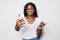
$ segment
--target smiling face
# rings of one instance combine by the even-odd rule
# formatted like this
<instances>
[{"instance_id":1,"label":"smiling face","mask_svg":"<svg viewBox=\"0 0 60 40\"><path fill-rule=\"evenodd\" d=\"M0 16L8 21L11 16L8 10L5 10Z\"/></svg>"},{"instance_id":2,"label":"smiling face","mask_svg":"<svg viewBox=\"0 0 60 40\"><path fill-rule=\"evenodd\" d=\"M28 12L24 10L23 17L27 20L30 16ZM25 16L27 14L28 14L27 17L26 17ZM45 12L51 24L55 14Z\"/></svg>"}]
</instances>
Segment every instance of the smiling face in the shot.
<instances>
[{"instance_id":1,"label":"smiling face","mask_svg":"<svg viewBox=\"0 0 60 40\"><path fill-rule=\"evenodd\" d=\"M35 10L32 5L28 5L26 9L27 14L30 16L32 16Z\"/></svg>"}]
</instances>

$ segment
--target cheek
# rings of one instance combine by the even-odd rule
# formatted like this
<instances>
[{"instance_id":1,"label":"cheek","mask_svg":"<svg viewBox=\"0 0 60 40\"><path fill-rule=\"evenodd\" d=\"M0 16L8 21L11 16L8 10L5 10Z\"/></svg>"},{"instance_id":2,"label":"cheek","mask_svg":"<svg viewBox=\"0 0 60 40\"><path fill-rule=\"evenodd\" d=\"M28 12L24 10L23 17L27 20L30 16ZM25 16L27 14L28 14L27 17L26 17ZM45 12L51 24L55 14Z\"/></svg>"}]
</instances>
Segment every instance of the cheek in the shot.
<instances>
[{"instance_id":1,"label":"cheek","mask_svg":"<svg viewBox=\"0 0 60 40\"><path fill-rule=\"evenodd\" d=\"M34 12L34 10L31 10L31 14L35 13Z\"/></svg>"},{"instance_id":2,"label":"cheek","mask_svg":"<svg viewBox=\"0 0 60 40\"><path fill-rule=\"evenodd\" d=\"M27 13L34 13L34 10L27 10Z\"/></svg>"}]
</instances>

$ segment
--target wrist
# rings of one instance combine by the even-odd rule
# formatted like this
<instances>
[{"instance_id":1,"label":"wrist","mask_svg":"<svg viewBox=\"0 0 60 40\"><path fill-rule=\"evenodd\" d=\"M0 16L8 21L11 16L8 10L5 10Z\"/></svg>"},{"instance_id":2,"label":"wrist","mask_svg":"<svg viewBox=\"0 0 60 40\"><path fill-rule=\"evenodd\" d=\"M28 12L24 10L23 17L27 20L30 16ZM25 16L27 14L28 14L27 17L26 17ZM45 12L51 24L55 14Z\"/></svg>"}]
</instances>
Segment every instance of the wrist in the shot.
<instances>
[{"instance_id":1,"label":"wrist","mask_svg":"<svg viewBox=\"0 0 60 40\"><path fill-rule=\"evenodd\" d=\"M42 29L44 28L39 26L38 29Z\"/></svg>"}]
</instances>

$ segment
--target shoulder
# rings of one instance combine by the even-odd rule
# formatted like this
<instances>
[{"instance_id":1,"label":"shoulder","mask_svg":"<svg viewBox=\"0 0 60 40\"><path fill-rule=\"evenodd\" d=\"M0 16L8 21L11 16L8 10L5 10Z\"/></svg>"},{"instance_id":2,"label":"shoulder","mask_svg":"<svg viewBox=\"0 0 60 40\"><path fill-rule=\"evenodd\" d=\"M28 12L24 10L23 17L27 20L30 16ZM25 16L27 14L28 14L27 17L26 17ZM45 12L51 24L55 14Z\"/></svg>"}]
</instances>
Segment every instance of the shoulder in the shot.
<instances>
[{"instance_id":1,"label":"shoulder","mask_svg":"<svg viewBox=\"0 0 60 40\"><path fill-rule=\"evenodd\" d=\"M37 17L36 19L36 23L39 25L42 21L42 19Z\"/></svg>"},{"instance_id":2,"label":"shoulder","mask_svg":"<svg viewBox=\"0 0 60 40\"><path fill-rule=\"evenodd\" d=\"M42 19L38 17L37 16L37 21L42 21Z\"/></svg>"}]
</instances>

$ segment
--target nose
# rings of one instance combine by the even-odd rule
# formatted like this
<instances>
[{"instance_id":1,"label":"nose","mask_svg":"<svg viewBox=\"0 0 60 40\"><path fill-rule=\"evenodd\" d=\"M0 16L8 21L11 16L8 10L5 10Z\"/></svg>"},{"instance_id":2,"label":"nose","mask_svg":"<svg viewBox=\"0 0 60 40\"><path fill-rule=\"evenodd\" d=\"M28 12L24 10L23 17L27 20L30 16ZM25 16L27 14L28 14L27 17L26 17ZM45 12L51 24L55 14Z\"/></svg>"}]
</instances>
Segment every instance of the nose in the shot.
<instances>
[{"instance_id":1,"label":"nose","mask_svg":"<svg viewBox=\"0 0 60 40\"><path fill-rule=\"evenodd\" d=\"M31 9L27 10L30 12L31 12Z\"/></svg>"}]
</instances>

